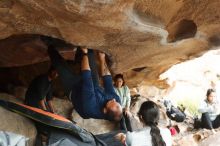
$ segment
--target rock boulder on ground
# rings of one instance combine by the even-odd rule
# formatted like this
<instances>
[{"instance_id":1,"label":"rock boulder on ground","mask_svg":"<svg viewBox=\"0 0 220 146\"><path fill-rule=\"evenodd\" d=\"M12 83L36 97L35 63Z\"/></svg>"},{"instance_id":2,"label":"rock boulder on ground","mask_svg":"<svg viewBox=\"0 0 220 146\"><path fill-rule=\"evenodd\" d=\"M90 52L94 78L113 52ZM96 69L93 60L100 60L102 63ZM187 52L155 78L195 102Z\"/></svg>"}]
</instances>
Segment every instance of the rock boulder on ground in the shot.
<instances>
[{"instance_id":1,"label":"rock boulder on ground","mask_svg":"<svg viewBox=\"0 0 220 146\"><path fill-rule=\"evenodd\" d=\"M208 137L202 141L201 142L199 145L200 146L216 146L220 145L220 137L219 139L220 135L220 132L216 132L218 133L212 134Z\"/></svg>"},{"instance_id":2,"label":"rock boulder on ground","mask_svg":"<svg viewBox=\"0 0 220 146\"><path fill-rule=\"evenodd\" d=\"M7 94L8 93L0 93L0 100L4 100L12 102L23 103L23 100L19 98L16 98L15 96Z\"/></svg>"},{"instance_id":3,"label":"rock boulder on ground","mask_svg":"<svg viewBox=\"0 0 220 146\"><path fill-rule=\"evenodd\" d=\"M54 98L53 101L52 100L54 107L56 115L57 114L67 118L70 118L72 111L73 107L71 102L66 99Z\"/></svg>"},{"instance_id":4,"label":"rock boulder on ground","mask_svg":"<svg viewBox=\"0 0 220 146\"><path fill-rule=\"evenodd\" d=\"M117 130L119 129L119 125L116 123L105 120L97 119L91 119L93 118L87 119L83 119L81 116L80 118L79 114L74 110L73 109L72 118L77 124L78 125L83 128L93 133L94 134L98 134L107 133L112 131Z\"/></svg>"},{"instance_id":5,"label":"rock boulder on ground","mask_svg":"<svg viewBox=\"0 0 220 146\"><path fill-rule=\"evenodd\" d=\"M28 143L30 146L34 146L35 141L37 133L34 123L30 120L29 119L22 116L16 113L10 111L0 106L0 116L1 114L0 123L0 130L3 131L7 131L25 136L25 137L29 138ZM17 102L21 102L20 100L15 98L15 97L5 94L0 94L0 99L3 99L8 101Z\"/></svg>"}]
</instances>

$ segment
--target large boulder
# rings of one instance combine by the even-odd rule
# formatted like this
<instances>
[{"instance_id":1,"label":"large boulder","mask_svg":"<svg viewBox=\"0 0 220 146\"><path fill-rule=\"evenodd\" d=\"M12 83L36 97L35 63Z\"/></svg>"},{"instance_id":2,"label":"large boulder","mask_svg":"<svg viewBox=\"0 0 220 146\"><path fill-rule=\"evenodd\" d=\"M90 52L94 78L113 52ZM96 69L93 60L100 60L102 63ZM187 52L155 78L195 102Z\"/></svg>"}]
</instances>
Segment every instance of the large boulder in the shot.
<instances>
[{"instance_id":1,"label":"large boulder","mask_svg":"<svg viewBox=\"0 0 220 146\"><path fill-rule=\"evenodd\" d=\"M119 127L117 123L111 122L106 120L96 119L83 119L80 115L74 110L73 109L72 118L77 124L78 125L83 128L93 133L94 134L99 134L106 133L116 130L118 130Z\"/></svg>"},{"instance_id":2,"label":"large boulder","mask_svg":"<svg viewBox=\"0 0 220 146\"><path fill-rule=\"evenodd\" d=\"M159 126L162 126L163 127L168 125L168 118L166 114L166 110L164 106L161 103L161 102L154 98L147 98L146 96L142 96L141 94L141 96L133 98L132 98L130 110L134 118L132 118L132 127L133 125L134 129L138 129L142 127L142 124L139 124L141 123L137 121L139 121L137 115L142 104L144 102L148 100L151 100L155 102L158 106L160 111L160 115Z\"/></svg>"},{"instance_id":3,"label":"large boulder","mask_svg":"<svg viewBox=\"0 0 220 146\"><path fill-rule=\"evenodd\" d=\"M198 146L198 144L195 140L193 136L193 134L187 134L189 135L186 135L182 136L184 135L179 135L177 139L177 137L174 137L173 144L173 146Z\"/></svg>"},{"instance_id":4,"label":"large boulder","mask_svg":"<svg viewBox=\"0 0 220 146\"><path fill-rule=\"evenodd\" d=\"M37 133L34 123L30 120L29 119L22 116L16 113L10 111L0 106L0 113L1 117L0 124L0 130L2 131L6 131L22 135L28 138L28 143L30 146L34 146ZM15 97L5 94L0 94L0 99L3 99L8 101L17 102L23 102L20 100L15 98Z\"/></svg>"},{"instance_id":5,"label":"large boulder","mask_svg":"<svg viewBox=\"0 0 220 146\"><path fill-rule=\"evenodd\" d=\"M19 103L23 103L23 100L12 95L10 95L6 93L0 93L0 100L6 100L7 101Z\"/></svg>"},{"instance_id":6,"label":"large boulder","mask_svg":"<svg viewBox=\"0 0 220 146\"><path fill-rule=\"evenodd\" d=\"M214 134L211 130L203 129L198 129L200 130L186 131L182 132L182 133L177 135L173 137L173 146L218 146L220 142L219 139L220 133L220 129L216 129L216 133Z\"/></svg>"},{"instance_id":7,"label":"large boulder","mask_svg":"<svg viewBox=\"0 0 220 146\"><path fill-rule=\"evenodd\" d=\"M16 87L15 87L13 95L18 98L22 100L26 99L25 98L25 94L27 90L27 88L23 86L18 86Z\"/></svg>"},{"instance_id":8,"label":"large boulder","mask_svg":"<svg viewBox=\"0 0 220 146\"><path fill-rule=\"evenodd\" d=\"M215 133L217 134L212 134L201 142L199 145L200 146L218 146L220 143L220 138L219 140L220 134L220 132Z\"/></svg>"},{"instance_id":9,"label":"large boulder","mask_svg":"<svg viewBox=\"0 0 220 146\"><path fill-rule=\"evenodd\" d=\"M73 108L72 104L69 100L65 99L55 98L52 100L55 112L55 113L64 117L69 118L71 117L71 115Z\"/></svg>"}]
</instances>

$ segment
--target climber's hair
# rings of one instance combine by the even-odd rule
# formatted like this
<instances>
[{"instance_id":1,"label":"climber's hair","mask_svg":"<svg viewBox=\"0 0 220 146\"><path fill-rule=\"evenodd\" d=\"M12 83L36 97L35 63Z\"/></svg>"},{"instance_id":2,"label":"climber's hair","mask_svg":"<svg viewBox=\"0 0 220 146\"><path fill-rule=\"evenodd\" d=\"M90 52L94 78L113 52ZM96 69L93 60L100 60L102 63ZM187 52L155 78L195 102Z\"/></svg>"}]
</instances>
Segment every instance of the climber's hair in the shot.
<instances>
[{"instance_id":1,"label":"climber's hair","mask_svg":"<svg viewBox=\"0 0 220 146\"><path fill-rule=\"evenodd\" d=\"M116 113L111 110L107 110L106 116L106 120L107 119L110 121L117 121L117 122L121 120L122 118L122 114L117 115Z\"/></svg>"},{"instance_id":2,"label":"climber's hair","mask_svg":"<svg viewBox=\"0 0 220 146\"><path fill-rule=\"evenodd\" d=\"M142 122L143 120L144 124L151 127L151 129L150 133L152 137L152 145L155 146L166 146L166 145L160 133L160 131L158 127L157 127L159 119L159 109L157 105L152 101L145 101L141 106L138 114Z\"/></svg>"},{"instance_id":3,"label":"climber's hair","mask_svg":"<svg viewBox=\"0 0 220 146\"><path fill-rule=\"evenodd\" d=\"M213 89L208 89L206 95L206 97L209 97L211 93L215 92L215 90Z\"/></svg>"},{"instance_id":4,"label":"climber's hair","mask_svg":"<svg viewBox=\"0 0 220 146\"><path fill-rule=\"evenodd\" d=\"M123 75L124 74L116 74L114 77L114 81L115 83L118 79L122 79L123 81L122 87L123 86L125 85L125 81Z\"/></svg>"}]
</instances>

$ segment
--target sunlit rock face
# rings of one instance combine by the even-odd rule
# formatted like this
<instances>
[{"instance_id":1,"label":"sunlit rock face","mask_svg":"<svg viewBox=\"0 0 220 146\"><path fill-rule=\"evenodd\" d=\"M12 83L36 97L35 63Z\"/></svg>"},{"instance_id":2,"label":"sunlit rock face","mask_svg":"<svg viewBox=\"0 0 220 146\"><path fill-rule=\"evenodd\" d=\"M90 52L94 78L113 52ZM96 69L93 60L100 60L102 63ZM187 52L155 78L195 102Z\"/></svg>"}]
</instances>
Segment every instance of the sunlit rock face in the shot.
<instances>
[{"instance_id":1,"label":"sunlit rock face","mask_svg":"<svg viewBox=\"0 0 220 146\"><path fill-rule=\"evenodd\" d=\"M111 69L116 73L122 72L126 74L126 78L129 78L128 83L133 86L139 84L153 84L161 87L165 87L164 82L158 81L158 76L174 64L196 57L214 46L218 46L220 38L220 0L203 1L197 0L106 0L56 0L52 1L48 0L0 0L0 7L0 66L3 67L21 66L41 62L48 60L46 52L46 47L38 36L41 35L57 38L71 44L85 46L104 51L112 57L114 63Z\"/></svg>"}]
</instances>

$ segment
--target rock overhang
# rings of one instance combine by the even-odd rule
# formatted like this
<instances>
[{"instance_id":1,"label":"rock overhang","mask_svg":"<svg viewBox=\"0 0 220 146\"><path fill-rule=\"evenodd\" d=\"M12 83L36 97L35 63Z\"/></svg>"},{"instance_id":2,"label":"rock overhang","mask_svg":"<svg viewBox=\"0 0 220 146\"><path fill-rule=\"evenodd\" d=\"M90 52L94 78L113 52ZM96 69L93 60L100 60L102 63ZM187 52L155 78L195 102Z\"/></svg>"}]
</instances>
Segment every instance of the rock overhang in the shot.
<instances>
[{"instance_id":1,"label":"rock overhang","mask_svg":"<svg viewBox=\"0 0 220 146\"><path fill-rule=\"evenodd\" d=\"M206 1L177 0L159 1L145 0L141 1L137 0L120 1L110 0L101 1L97 0L91 1L87 0L69 1L59 1L57 0L52 3L45 0L41 1L33 0L29 1L21 0L16 1L10 0L4 0L0 2L0 14L1 18L0 23L0 48L1 52L0 59L0 67L6 67L21 66L40 62L48 60L46 52L46 47L38 36L48 36L55 39L63 40L69 44L83 46L104 51L110 55L114 63L111 69L116 73L124 73L128 79L128 83L133 86L139 84L153 84L159 87L166 87L163 81L158 81L159 75L173 65L200 55L213 47L219 45L220 27L220 3L218 0Z\"/></svg>"}]
</instances>

